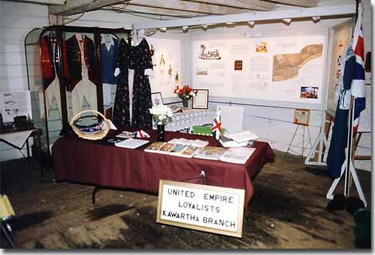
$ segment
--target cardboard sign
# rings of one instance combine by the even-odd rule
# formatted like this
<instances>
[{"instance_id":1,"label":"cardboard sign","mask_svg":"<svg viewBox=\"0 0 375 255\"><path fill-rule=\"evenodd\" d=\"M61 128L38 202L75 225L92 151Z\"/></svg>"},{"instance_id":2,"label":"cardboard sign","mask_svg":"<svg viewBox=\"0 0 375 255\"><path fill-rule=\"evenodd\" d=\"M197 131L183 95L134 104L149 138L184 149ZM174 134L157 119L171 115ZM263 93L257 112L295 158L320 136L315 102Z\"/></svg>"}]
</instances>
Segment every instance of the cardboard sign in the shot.
<instances>
[{"instance_id":1,"label":"cardboard sign","mask_svg":"<svg viewBox=\"0 0 375 255\"><path fill-rule=\"evenodd\" d=\"M245 191L241 189L235 189L212 186L160 180L159 187L159 193L157 215L157 222L176 226L237 237L242 237L243 218L244 206L244 199Z\"/></svg>"}]
</instances>

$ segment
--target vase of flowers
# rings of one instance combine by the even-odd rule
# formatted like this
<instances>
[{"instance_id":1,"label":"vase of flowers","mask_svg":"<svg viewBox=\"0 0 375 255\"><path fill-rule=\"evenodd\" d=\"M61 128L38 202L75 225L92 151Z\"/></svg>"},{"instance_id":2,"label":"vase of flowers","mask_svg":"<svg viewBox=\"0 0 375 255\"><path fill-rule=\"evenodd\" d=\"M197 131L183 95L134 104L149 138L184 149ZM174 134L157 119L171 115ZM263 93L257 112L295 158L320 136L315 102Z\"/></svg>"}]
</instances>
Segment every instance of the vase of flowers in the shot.
<instances>
[{"instance_id":1,"label":"vase of flowers","mask_svg":"<svg viewBox=\"0 0 375 255\"><path fill-rule=\"evenodd\" d=\"M182 104L184 108L187 108L189 104L190 100L191 100L196 96L197 92L197 91L192 89L189 85L183 85L182 87L176 86L174 93L178 95L178 97L182 100Z\"/></svg>"},{"instance_id":2,"label":"vase of flowers","mask_svg":"<svg viewBox=\"0 0 375 255\"><path fill-rule=\"evenodd\" d=\"M157 141L161 141L164 142L165 140L165 126L167 122L171 119L172 115L172 111L170 107L163 105L157 105L159 106L154 106L151 108L149 110L153 117L154 122L157 126Z\"/></svg>"}]
</instances>

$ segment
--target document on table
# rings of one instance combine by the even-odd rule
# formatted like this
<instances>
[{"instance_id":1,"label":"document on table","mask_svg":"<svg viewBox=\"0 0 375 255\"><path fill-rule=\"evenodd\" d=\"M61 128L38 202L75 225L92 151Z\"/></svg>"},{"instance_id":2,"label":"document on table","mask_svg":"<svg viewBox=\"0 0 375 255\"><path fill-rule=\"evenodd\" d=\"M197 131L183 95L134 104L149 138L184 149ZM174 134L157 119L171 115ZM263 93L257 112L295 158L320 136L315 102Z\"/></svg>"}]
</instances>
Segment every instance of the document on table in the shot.
<instances>
[{"instance_id":1,"label":"document on table","mask_svg":"<svg viewBox=\"0 0 375 255\"><path fill-rule=\"evenodd\" d=\"M143 145L149 143L149 141L148 140L134 139L131 138L120 142L115 143L115 146L124 148L135 149L142 146Z\"/></svg>"}]
</instances>

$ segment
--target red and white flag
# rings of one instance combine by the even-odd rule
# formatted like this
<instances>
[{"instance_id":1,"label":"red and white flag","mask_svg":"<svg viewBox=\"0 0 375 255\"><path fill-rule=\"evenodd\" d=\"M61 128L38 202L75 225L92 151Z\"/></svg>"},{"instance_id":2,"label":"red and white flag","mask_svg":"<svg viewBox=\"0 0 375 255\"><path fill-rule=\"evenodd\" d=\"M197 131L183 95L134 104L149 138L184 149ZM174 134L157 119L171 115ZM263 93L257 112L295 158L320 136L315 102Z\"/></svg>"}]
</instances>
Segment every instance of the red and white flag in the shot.
<instances>
[{"instance_id":1,"label":"red and white flag","mask_svg":"<svg viewBox=\"0 0 375 255\"><path fill-rule=\"evenodd\" d=\"M217 115L213 122L213 124L211 128L212 133L216 140L220 140L221 138L221 114L220 110L217 110Z\"/></svg>"}]
</instances>

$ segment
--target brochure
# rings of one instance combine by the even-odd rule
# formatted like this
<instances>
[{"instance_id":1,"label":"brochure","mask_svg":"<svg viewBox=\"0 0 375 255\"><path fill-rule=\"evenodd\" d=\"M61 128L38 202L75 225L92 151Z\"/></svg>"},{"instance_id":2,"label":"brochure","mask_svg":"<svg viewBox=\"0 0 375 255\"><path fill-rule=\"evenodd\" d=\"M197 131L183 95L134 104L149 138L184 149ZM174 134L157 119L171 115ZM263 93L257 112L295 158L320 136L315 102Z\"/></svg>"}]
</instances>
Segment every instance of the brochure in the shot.
<instances>
[{"instance_id":1,"label":"brochure","mask_svg":"<svg viewBox=\"0 0 375 255\"><path fill-rule=\"evenodd\" d=\"M167 143L165 145L160 148L157 152L167 154L175 147L175 144Z\"/></svg>"},{"instance_id":2,"label":"brochure","mask_svg":"<svg viewBox=\"0 0 375 255\"><path fill-rule=\"evenodd\" d=\"M193 156L199 148L198 147L190 146L186 146L186 147L181 153L180 152L178 156L190 158L194 157Z\"/></svg>"},{"instance_id":3,"label":"brochure","mask_svg":"<svg viewBox=\"0 0 375 255\"><path fill-rule=\"evenodd\" d=\"M165 142L154 142L146 148L145 149L144 151L149 152L156 153L167 143Z\"/></svg>"},{"instance_id":4,"label":"brochure","mask_svg":"<svg viewBox=\"0 0 375 255\"><path fill-rule=\"evenodd\" d=\"M231 163L244 164L254 152L256 148L240 147L238 148L231 148L229 149L225 152L222 155L219 159L221 161L227 162Z\"/></svg>"},{"instance_id":5,"label":"brochure","mask_svg":"<svg viewBox=\"0 0 375 255\"><path fill-rule=\"evenodd\" d=\"M195 152L194 157L197 158L213 160L218 160L227 149L220 147L216 147L208 146L204 148L200 148Z\"/></svg>"},{"instance_id":6,"label":"brochure","mask_svg":"<svg viewBox=\"0 0 375 255\"><path fill-rule=\"evenodd\" d=\"M176 144L171 150L169 153L171 155L179 156L180 153L187 148L187 146L178 144Z\"/></svg>"}]
</instances>

